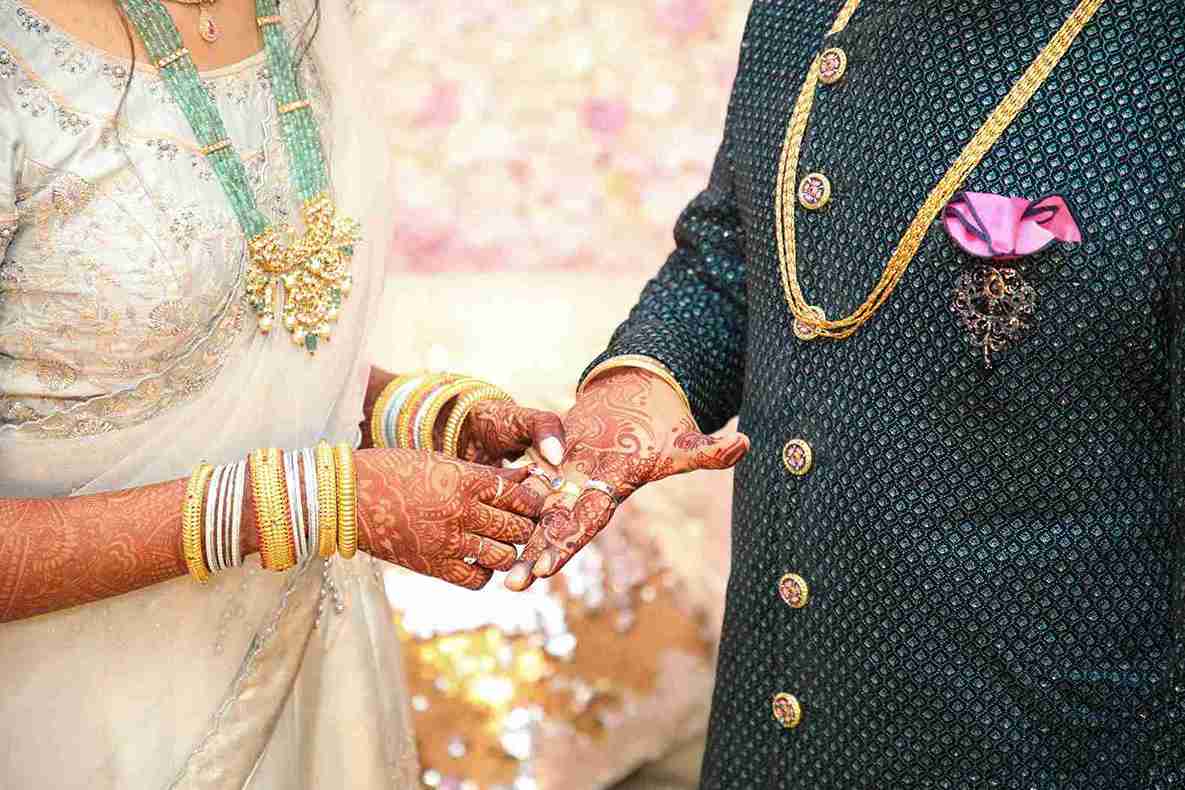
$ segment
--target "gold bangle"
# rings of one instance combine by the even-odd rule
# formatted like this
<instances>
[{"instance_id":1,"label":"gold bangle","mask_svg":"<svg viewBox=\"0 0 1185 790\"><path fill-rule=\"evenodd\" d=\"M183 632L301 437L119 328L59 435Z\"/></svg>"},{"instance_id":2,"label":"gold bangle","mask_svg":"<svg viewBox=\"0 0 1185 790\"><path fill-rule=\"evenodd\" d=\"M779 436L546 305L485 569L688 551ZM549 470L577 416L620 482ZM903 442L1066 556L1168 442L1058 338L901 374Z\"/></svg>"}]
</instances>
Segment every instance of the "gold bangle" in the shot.
<instances>
[{"instance_id":1,"label":"gold bangle","mask_svg":"<svg viewBox=\"0 0 1185 790\"><path fill-rule=\"evenodd\" d=\"M398 416L397 439L400 449L413 449L415 436L415 415L426 398L442 386L456 381L459 377L452 374L435 374L426 377L424 381L414 390L405 402Z\"/></svg>"},{"instance_id":2,"label":"gold bangle","mask_svg":"<svg viewBox=\"0 0 1185 790\"><path fill-rule=\"evenodd\" d=\"M436 423L443 408L457 397L465 394L472 390L492 386L478 379L470 378L462 378L442 389L437 390L422 404L421 409L426 409L424 418L416 427L418 434L418 449L432 451L436 449L433 441Z\"/></svg>"},{"instance_id":3,"label":"gold bangle","mask_svg":"<svg viewBox=\"0 0 1185 790\"><path fill-rule=\"evenodd\" d=\"M292 526L289 522L287 496L280 454L276 448L256 449L250 457L253 491L255 498L262 564L265 569L280 572L295 566L295 548L293 543Z\"/></svg>"},{"instance_id":4,"label":"gold bangle","mask_svg":"<svg viewBox=\"0 0 1185 790\"><path fill-rule=\"evenodd\" d=\"M356 554L358 537L356 516L357 509L356 471L354 465L353 448L344 442L333 447L337 477L337 495L338 549L340 555L347 560Z\"/></svg>"},{"instance_id":5,"label":"gold bangle","mask_svg":"<svg viewBox=\"0 0 1185 790\"><path fill-rule=\"evenodd\" d=\"M463 395L453 408L446 422L442 442L442 453L454 457L459 457L459 444L464 422L470 413L479 403L489 400L495 400L514 403L513 398L497 387L490 385Z\"/></svg>"},{"instance_id":6,"label":"gold bangle","mask_svg":"<svg viewBox=\"0 0 1185 790\"><path fill-rule=\"evenodd\" d=\"M381 392L372 409L370 424L372 444L376 447L385 448L389 446L386 441L383 428L385 413L392 399L399 389L419 374L412 373L397 376L388 383Z\"/></svg>"},{"instance_id":7,"label":"gold bangle","mask_svg":"<svg viewBox=\"0 0 1185 790\"><path fill-rule=\"evenodd\" d=\"M211 577L211 572L205 559L204 554L202 529L203 525L203 513L207 486L214 468L203 460L194 470L189 480L182 512L182 535L183 553L187 568L191 576L199 583L206 583Z\"/></svg>"},{"instance_id":8,"label":"gold bangle","mask_svg":"<svg viewBox=\"0 0 1185 790\"><path fill-rule=\"evenodd\" d=\"M688 396L670 369L664 364L653 358L642 355L623 355L610 358L597 365L584 379L578 388L577 395L581 394L594 379L612 370L624 368L635 368L649 372L662 380L675 390L683 402L690 415L692 410Z\"/></svg>"},{"instance_id":9,"label":"gold bangle","mask_svg":"<svg viewBox=\"0 0 1185 790\"><path fill-rule=\"evenodd\" d=\"M321 440L315 447L316 473L318 492L318 505L320 557L329 557L337 553L337 491L334 455L333 450L327 442Z\"/></svg>"}]
</instances>

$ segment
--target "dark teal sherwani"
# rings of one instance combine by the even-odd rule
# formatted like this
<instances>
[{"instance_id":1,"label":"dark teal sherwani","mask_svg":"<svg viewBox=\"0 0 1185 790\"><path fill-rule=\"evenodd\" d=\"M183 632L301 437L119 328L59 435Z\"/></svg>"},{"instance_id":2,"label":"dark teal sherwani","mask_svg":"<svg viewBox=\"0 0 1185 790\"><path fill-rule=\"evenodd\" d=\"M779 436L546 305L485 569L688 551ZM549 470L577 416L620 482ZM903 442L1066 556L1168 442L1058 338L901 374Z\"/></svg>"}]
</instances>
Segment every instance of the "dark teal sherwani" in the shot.
<instances>
[{"instance_id":1,"label":"dark teal sherwani","mask_svg":"<svg viewBox=\"0 0 1185 790\"><path fill-rule=\"evenodd\" d=\"M677 250L647 288L605 354L648 354L670 366L688 393L701 427L711 432L737 413L754 446L737 473L732 568L703 787L734 789L976 788L1130 790L1185 787L1185 675L1182 671L1182 456L1185 409L1185 2L1106 1L1050 78L969 178L965 189L1031 197L1066 195L1086 238L1013 263L1037 297L1027 330L988 366L950 306L957 279L974 264L935 223L896 292L868 325L847 341L797 341L781 286L772 197L785 128L809 62L825 46L842 47L850 61L843 81L819 89L797 172L822 171L835 189L823 212L797 211L800 276L806 295L833 317L850 313L866 296L919 205L967 141L1073 9L1070 0L864 0L846 30L824 40L840 0L757 0L752 6L724 137L710 185L687 209L676 227ZM805 608L790 608L778 594L778 579L791 570L808 580L812 594ZM798 437L814 448L814 469L798 478L782 462L783 446ZM795 694L804 709L800 726L785 730L770 713L778 692Z\"/></svg>"}]
</instances>

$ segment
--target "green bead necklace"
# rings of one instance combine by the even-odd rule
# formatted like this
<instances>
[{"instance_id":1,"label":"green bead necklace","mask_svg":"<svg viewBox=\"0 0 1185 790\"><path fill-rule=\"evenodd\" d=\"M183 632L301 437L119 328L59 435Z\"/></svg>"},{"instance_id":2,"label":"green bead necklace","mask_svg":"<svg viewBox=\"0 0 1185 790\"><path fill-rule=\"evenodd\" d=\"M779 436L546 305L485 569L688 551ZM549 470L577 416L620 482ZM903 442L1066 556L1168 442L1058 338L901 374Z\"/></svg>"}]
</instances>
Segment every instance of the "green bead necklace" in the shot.
<instances>
[{"instance_id":1,"label":"green bead necklace","mask_svg":"<svg viewBox=\"0 0 1185 790\"><path fill-rule=\"evenodd\" d=\"M271 331L278 302L282 304L283 323L295 343L314 354L320 342L329 340L330 329L352 284L348 266L361 231L355 220L339 215L328 191L328 181L319 132L308 100L302 96L290 48L278 11L277 0L256 0L257 23L262 33L273 94L277 103L292 183L301 201L305 231L296 235L288 226L277 228L258 209L242 159L230 143L223 120L203 84L170 14L159 0L120 0L121 6L162 75L162 79L180 107L218 179L246 237L249 260L245 286L246 299L256 313L261 332Z\"/></svg>"}]
</instances>

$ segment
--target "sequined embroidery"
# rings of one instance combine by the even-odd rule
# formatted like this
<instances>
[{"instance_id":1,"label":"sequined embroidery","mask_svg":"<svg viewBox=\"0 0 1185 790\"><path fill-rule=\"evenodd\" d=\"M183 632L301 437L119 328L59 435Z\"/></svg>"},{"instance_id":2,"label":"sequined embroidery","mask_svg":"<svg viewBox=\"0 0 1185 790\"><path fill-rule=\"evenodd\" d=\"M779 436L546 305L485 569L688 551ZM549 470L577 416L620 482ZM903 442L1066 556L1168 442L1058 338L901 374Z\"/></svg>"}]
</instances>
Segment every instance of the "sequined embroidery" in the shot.
<instances>
[{"instance_id":1,"label":"sequined embroidery","mask_svg":"<svg viewBox=\"0 0 1185 790\"><path fill-rule=\"evenodd\" d=\"M968 333L969 342L981 350L985 364L989 369L992 365L992 354L1002 352L1018 341L1029 328L1036 305L1036 293L1015 268L979 266L960 275L955 286L951 309Z\"/></svg>"}]
</instances>

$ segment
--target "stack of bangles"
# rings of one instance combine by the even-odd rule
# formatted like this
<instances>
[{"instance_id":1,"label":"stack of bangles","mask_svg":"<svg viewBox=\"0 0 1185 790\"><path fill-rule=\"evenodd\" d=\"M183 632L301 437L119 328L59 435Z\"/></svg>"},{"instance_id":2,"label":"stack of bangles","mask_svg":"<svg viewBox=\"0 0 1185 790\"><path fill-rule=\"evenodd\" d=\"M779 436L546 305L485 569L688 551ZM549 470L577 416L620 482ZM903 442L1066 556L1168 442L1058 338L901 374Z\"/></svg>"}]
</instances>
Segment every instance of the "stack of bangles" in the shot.
<instances>
[{"instance_id":1,"label":"stack of bangles","mask_svg":"<svg viewBox=\"0 0 1185 790\"><path fill-rule=\"evenodd\" d=\"M207 582L214 573L242 565L241 530L248 469L255 508L262 567L281 572L316 557L329 557L337 553L348 559L354 555L357 548L357 492L353 450L348 444L330 445L322 440L315 448L287 451L272 448L255 450L248 459L216 467L203 462L191 474L182 513L182 549L189 573L199 582Z\"/></svg>"},{"instance_id":2,"label":"stack of bangles","mask_svg":"<svg viewBox=\"0 0 1185 790\"><path fill-rule=\"evenodd\" d=\"M375 447L438 451L454 457L459 457L461 435L465 420L473 409L483 401L496 400L513 403L513 399L499 388L482 380L445 373L437 374L422 372L396 377L384 388L376 402L371 417L371 437ZM436 430L441 419L444 427L438 447Z\"/></svg>"}]
</instances>

